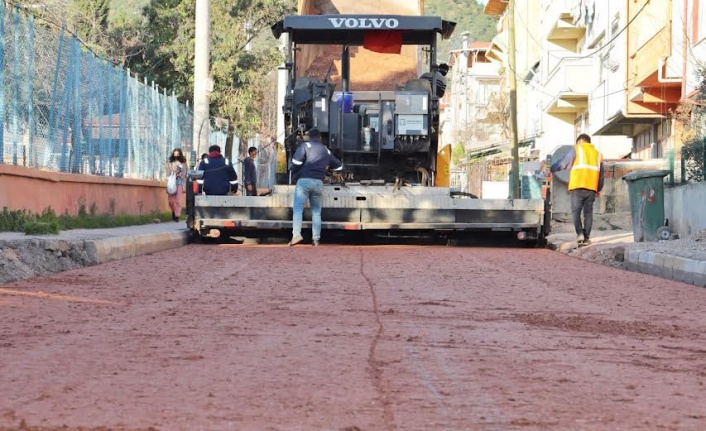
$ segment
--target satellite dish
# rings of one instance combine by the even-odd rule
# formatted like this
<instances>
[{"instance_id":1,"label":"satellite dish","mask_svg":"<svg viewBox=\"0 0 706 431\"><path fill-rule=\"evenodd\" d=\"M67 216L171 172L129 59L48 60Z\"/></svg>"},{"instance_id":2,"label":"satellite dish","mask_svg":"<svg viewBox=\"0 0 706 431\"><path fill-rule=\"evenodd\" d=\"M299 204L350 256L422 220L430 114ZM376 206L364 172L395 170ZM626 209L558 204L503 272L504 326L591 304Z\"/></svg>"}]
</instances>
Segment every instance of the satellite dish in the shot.
<instances>
[{"instance_id":1,"label":"satellite dish","mask_svg":"<svg viewBox=\"0 0 706 431\"><path fill-rule=\"evenodd\" d=\"M565 145L557 148L551 155L552 164L558 161L565 155L574 147L571 145ZM570 169L559 171L553 173L553 178L568 184L569 180Z\"/></svg>"}]
</instances>

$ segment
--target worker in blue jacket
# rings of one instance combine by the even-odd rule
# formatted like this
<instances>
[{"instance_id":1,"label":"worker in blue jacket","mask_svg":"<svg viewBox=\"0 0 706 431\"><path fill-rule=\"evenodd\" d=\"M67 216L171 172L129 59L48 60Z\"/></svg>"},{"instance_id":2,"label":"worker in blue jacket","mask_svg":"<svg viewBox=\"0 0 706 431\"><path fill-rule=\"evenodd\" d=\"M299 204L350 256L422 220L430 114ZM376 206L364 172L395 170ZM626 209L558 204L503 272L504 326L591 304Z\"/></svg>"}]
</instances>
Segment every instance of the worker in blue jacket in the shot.
<instances>
[{"instance_id":1,"label":"worker in blue jacket","mask_svg":"<svg viewBox=\"0 0 706 431\"><path fill-rule=\"evenodd\" d=\"M329 149L321 143L321 135L318 129L314 128L308 131L309 141L299 145L292 159L291 169L293 175L297 178L294 197L293 210L293 235L289 245L293 246L303 241L301 234L304 207L308 199L310 204L312 217L312 246L318 246L320 242L323 183L326 169L342 170L342 164L340 160L333 156Z\"/></svg>"},{"instance_id":2,"label":"worker in blue jacket","mask_svg":"<svg viewBox=\"0 0 706 431\"><path fill-rule=\"evenodd\" d=\"M231 184L237 181L237 175L233 167L226 158L222 156L220 146L216 145L209 146L209 152L207 158L201 161L197 170L203 171L203 190L206 195L227 195L231 190Z\"/></svg>"}]
</instances>

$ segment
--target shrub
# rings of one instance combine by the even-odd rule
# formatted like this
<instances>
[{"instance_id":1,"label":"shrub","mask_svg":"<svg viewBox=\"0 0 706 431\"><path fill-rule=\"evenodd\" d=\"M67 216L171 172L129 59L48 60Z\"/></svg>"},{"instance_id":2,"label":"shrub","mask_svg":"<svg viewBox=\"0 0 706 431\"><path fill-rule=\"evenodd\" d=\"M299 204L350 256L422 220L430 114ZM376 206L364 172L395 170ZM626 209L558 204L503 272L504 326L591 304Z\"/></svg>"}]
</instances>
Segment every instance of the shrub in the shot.
<instances>
[{"instance_id":1,"label":"shrub","mask_svg":"<svg viewBox=\"0 0 706 431\"><path fill-rule=\"evenodd\" d=\"M46 208L39 214L32 213L26 210L11 210L5 207L0 212L0 231L23 232L30 234L55 234L62 230L78 229L107 228L147 224L151 223L156 219L166 222L171 220L171 213L155 213L139 215L113 215L109 214L97 215L91 214L85 211L85 205L81 205L79 210L83 209L78 216L71 216L66 213L58 216L51 207ZM95 211L93 204L90 211Z\"/></svg>"},{"instance_id":2,"label":"shrub","mask_svg":"<svg viewBox=\"0 0 706 431\"><path fill-rule=\"evenodd\" d=\"M28 235L34 235L59 234L59 226L58 219L50 222L34 221L27 222L24 227L24 233Z\"/></svg>"},{"instance_id":3,"label":"shrub","mask_svg":"<svg viewBox=\"0 0 706 431\"><path fill-rule=\"evenodd\" d=\"M706 180L705 176L706 166L706 138L700 138L684 144L682 148L682 163L684 164L685 180L692 182L698 182Z\"/></svg>"}]
</instances>

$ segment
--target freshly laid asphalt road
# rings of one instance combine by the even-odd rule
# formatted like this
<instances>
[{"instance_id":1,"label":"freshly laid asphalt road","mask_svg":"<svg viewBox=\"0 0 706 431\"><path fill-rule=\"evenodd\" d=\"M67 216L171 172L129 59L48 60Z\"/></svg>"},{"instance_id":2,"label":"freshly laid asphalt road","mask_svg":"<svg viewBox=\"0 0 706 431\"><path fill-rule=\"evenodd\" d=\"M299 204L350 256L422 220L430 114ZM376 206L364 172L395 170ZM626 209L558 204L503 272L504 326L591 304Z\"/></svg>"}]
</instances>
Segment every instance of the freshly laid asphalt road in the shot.
<instances>
[{"instance_id":1,"label":"freshly laid asphalt road","mask_svg":"<svg viewBox=\"0 0 706 431\"><path fill-rule=\"evenodd\" d=\"M148 430L706 430L706 404L702 401L706 379L706 289L602 266L547 250L394 246L306 246L190 245L183 247L0 286L0 430Z\"/></svg>"}]
</instances>

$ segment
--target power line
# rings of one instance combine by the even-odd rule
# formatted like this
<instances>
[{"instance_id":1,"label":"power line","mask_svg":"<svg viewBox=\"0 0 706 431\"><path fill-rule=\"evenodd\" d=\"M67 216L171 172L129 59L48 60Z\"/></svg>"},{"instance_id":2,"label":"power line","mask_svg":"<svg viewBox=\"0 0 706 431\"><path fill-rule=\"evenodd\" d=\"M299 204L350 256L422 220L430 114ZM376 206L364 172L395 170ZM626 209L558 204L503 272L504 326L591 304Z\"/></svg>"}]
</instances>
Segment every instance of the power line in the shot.
<instances>
[{"instance_id":1,"label":"power line","mask_svg":"<svg viewBox=\"0 0 706 431\"><path fill-rule=\"evenodd\" d=\"M522 14L518 14L518 16L522 24L530 38L536 43L538 47L542 47L541 43L536 39L532 33L531 33L527 24L522 17Z\"/></svg>"},{"instance_id":2,"label":"power line","mask_svg":"<svg viewBox=\"0 0 706 431\"><path fill-rule=\"evenodd\" d=\"M637 13L633 16L625 26L613 36L610 40L600 47L596 49L592 52L583 56L577 57L572 57L577 60L590 57L596 54L606 48L610 46L623 32L629 28L629 27L634 21L643 11L650 3L651 0L647 0Z\"/></svg>"},{"instance_id":3,"label":"power line","mask_svg":"<svg viewBox=\"0 0 706 431\"><path fill-rule=\"evenodd\" d=\"M525 81L523 77L513 70L508 66L507 67L510 71L515 74L516 77L523 81L525 85L538 92L548 97L552 98L556 98L559 94L551 94L545 91L541 88L530 83ZM593 97L589 97L589 100L599 100L607 97L612 95L627 91L627 87L601 96Z\"/></svg>"}]
</instances>

